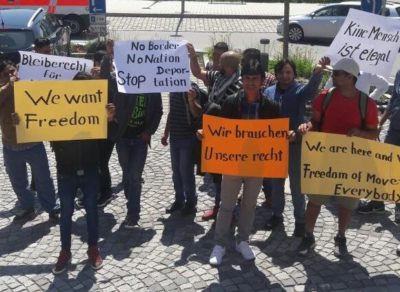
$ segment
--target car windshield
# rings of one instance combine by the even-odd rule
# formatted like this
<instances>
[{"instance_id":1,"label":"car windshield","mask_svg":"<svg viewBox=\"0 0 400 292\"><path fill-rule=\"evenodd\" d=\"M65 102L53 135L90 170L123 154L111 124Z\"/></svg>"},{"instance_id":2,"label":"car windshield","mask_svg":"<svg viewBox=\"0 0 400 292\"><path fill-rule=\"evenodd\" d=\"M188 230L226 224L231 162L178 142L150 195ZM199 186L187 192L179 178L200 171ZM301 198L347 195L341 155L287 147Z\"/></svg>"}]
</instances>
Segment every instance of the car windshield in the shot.
<instances>
[{"instance_id":1,"label":"car windshield","mask_svg":"<svg viewBox=\"0 0 400 292\"><path fill-rule=\"evenodd\" d=\"M13 31L7 30L9 31L0 31L0 51L5 52L11 52L16 51L21 49L25 49L33 45L34 40L33 35L31 31Z\"/></svg>"}]
</instances>

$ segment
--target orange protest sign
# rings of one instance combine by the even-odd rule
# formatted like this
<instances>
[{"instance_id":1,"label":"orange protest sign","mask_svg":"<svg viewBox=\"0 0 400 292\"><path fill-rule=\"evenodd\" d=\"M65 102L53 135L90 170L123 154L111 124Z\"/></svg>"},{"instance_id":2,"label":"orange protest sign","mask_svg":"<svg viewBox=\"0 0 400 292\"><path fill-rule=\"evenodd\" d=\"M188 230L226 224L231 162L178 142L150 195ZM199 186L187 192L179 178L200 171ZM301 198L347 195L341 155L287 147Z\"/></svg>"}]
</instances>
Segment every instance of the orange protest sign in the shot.
<instances>
[{"instance_id":1,"label":"orange protest sign","mask_svg":"<svg viewBox=\"0 0 400 292\"><path fill-rule=\"evenodd\" d=\"M254 120L248 120L228 119L206 115L203 115L203 130L204 136L202 146L202 172L217 173L249 177L259 177L282 178L287 177L288 169L288 141L287 136L289 121L288 119Z\"/></svg>"}]
</instances>

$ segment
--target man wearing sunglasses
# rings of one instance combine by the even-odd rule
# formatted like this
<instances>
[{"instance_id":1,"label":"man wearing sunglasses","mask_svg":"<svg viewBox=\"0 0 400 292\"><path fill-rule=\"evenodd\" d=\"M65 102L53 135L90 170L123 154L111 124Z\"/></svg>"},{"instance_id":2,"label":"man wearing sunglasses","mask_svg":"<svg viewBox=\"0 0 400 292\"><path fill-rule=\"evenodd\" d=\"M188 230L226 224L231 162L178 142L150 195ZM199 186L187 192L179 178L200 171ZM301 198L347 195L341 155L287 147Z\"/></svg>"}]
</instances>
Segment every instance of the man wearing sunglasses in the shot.
<instances>
[{"instance_id":1,"label":"man wearing sunglasses","mask_svg":"<svg viewBox=\"0 0 400 292\"><path fill-rule=\"evenodd\" d=\"M353 59L341 59L333 66L332 79L334 88L331 92L329 103L323 102L329 92L325 91L313 102L313 114L312 121L299 126L299 133L305 133L313 127L318 128L320 132L340 134L375 140L378 135L378 112L375 102L367 96L363 97L361 92L356 87L356 83L360 72L358 64ZM344 197L339 197L336 199L338 211L338 233L334 239L334 255L340 258L348 255L345 233L351 219L351 213L358 205L359 199ZM309 201L306 209L305 220L305 235L297 250L300 255L307 255L315 246L315 239L313 233L316 221L319 215L322 204L326 204L330 198L329 196L316 195L309 195ZM366 98L366 114L363 119L360 98Z\"/></svg>"}]
</instances>

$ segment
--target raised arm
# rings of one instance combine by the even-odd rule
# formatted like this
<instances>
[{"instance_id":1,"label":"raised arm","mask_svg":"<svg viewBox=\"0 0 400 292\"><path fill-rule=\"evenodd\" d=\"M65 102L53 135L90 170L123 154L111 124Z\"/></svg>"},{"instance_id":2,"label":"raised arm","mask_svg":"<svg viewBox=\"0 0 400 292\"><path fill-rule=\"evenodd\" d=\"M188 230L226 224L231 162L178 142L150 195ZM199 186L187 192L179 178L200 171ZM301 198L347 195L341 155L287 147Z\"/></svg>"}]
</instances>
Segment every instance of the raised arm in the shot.
<instances>
[{"instance_id":1,"label":"raised arm","mask_svg":"<svg viewBox=\"0 0 400 292\"><path fill-rule=\"evenodd\" d=\"M207 85L207 77L206 75L207 71L202 69L201 68L198 62L197 56L194 48L192 44L188 42L187 46L189 55L190 63L190 68L193 75L197 78L201 80Z\"/></svg>"}]
</instances>

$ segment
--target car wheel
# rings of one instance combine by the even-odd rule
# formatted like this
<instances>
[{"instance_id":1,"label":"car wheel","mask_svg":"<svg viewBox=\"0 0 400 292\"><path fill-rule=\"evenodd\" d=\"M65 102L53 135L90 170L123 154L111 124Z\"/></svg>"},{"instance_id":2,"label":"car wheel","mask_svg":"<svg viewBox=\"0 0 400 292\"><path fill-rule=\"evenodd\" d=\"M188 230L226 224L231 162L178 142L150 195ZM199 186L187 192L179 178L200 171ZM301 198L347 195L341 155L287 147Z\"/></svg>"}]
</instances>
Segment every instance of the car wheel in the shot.
<instances>
[{"instance_id":1,"label":"car wheel","mask_svg":"<svg viewBox=\"0 0 400 292\"><path fill-rule=\"evenodd\" d=\"M301 41L304 37L304 35L303 31L301 27L297 25L290 25L289 28L289 40L292 42L297 42Z\"/></svg>"},{"instance_id":2,"label":"car wheel","mask_svg":"<svg viewBox=\"0 0 400 292\"><path fill-rule=\"evenodd\" d=\"M73 15L68 15L62 20L66 23L65 24L69 26L71 30L71 34L75 36L80 34L82 32L83 28L82 22L79 16Z\"/></svg>"}]
</instances>

